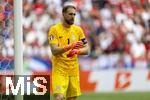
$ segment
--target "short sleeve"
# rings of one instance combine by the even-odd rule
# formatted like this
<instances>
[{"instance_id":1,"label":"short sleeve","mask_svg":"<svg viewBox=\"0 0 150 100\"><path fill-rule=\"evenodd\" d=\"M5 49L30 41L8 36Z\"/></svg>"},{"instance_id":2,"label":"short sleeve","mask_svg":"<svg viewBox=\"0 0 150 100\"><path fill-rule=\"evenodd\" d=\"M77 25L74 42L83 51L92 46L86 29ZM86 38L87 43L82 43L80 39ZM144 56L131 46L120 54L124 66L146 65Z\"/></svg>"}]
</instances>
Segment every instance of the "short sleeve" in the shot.
<instances>
[{"instance_id":1,"label":"short sleeve","mask_svg":"<svg viewBox=\"0 0 150 100\"><path fill-rule=\"evenodd\" d=\"M48 40L49 44L53 44L58 43L57 32L54 27L51 27L48 33Z\"/></svg>"}]
</instances>

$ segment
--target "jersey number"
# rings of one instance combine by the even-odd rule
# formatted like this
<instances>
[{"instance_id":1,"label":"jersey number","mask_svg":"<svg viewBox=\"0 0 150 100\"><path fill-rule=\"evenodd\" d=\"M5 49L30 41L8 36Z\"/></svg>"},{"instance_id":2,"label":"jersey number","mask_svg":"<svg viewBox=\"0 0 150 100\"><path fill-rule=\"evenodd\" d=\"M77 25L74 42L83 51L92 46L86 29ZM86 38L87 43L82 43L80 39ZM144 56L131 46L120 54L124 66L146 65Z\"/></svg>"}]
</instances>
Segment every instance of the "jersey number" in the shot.
<instances>
[{"instance_id":1,"label":"jersey number","mask_svg":"<svg viewBox=\"0 0 150 100\"><path fill-rule=\"evenodd\" d=\"M68 37L67 41L68 39L68 44L70 44L70 39Z\"/></svg>"}]
</instances>

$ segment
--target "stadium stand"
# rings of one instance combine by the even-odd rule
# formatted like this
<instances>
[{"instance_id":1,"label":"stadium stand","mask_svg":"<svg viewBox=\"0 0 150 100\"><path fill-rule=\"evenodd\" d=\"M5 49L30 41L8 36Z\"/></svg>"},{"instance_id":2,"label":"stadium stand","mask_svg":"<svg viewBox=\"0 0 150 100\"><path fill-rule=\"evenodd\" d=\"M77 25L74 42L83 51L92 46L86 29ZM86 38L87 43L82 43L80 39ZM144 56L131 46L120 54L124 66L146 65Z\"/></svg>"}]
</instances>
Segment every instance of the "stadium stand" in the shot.
<instances>
[{"instance_id":1,"label":"stadium stand","mask_svg":"<svg viewBox=\"0 0 150 100\"><path fill-rule=\"evenodd\" d=\"M81 70L109 69L145 69L150 68L150 17L148 5L148 0L100 0L102 1L96 0L23 0L23 25L24 59L24 65L26 69L30 68L36 70L35 65L40 63L42 67L38 69L43 70L51 69L51 64L50 59L52 55L48 43L47 38L47 34L50 26L60 21L61 19L61 10L62 6L65 2L69 2L71 1L78 5L77 8L78 11L75 24L79 25L83 28L90 45L91 49L91 53L88 57L84 57L80 58L80 65ZM14 55L13 32L13 17L12 6L13 8L12 0L8 0L8 2L2 2L6 0L1 0L0 10L1 26L1 31L0 35L4 37L5 41L3 45L1 45L1 57L11 57Z\"/></svg>"}]
</instances>

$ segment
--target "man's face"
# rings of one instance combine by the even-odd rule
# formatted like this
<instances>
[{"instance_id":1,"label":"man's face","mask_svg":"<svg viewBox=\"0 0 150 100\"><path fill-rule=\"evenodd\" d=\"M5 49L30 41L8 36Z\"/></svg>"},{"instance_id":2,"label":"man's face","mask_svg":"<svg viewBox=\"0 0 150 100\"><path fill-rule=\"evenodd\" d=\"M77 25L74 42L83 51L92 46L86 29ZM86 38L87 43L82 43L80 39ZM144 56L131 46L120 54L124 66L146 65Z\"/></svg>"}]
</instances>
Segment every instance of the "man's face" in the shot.
<instances>
[{"instance_id":1,"label":"man's face","mask_svg":"<svg viewBox=\"0 0 150 100\"><path fill-rule=\"evenodd\" d=\"M68 8L66 12L63 13L64 20L67 24L71 25L74 24L74 19L76 14L76 10L73 8Z\"/></svg>"}]
</instances>

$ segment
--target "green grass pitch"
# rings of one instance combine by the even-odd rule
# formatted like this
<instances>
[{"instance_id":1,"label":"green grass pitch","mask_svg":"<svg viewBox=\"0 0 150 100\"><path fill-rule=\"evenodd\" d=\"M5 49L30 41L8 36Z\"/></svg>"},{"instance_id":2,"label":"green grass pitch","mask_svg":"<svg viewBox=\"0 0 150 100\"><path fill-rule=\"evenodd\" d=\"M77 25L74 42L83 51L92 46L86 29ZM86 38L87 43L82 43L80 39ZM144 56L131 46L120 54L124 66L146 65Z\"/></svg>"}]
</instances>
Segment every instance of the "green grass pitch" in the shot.
<instances>
[{"instance_id":1,"label":"green grass pitch","mask_svg":"<svg viewBox=\"0 0 150 100\"><path fill-rule=\"evenodd\" d=\"M77 99L78 100L150 100L150 92L129 92L125 93L119 92L117 93L90 93L84 94Z\"/></svg>"},{"instance_id":2,"label":"green grass pitch","mask_svg":"<svg viewBox=\"0 0 150 100\"><path fill-rule=\"evenodd\" d=\"M78 100L150 100L150 92L125 92L127 93L121 92L117 92L119 93L86 93L85 95L85 93L81 95L81 96L76 99ZM52 96L51 95L50 99L49 98L49 94L48 94L44 96L42 96L38 95L40 96L30 95L31 96L24 95L24 100L49 100L54 100ZM1 99L0 97L0 100L15 100L11 97L10 99Z\"/></svg>"}]
</instances>

